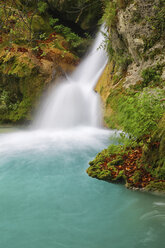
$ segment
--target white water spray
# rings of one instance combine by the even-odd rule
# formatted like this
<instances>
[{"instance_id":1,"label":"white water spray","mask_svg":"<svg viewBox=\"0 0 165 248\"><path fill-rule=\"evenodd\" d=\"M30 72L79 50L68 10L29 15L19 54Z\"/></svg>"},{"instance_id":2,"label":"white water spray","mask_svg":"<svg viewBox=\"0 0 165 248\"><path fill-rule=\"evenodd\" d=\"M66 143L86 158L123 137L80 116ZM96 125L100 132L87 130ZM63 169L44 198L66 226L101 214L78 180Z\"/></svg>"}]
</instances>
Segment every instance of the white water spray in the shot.
<instances>
[{"instance_id":1,"label":"white water spray","mask_svg":"<svg viewBox=\"0 0 165 248\"><path fill-rule=\"evenodd\" d=\"M102 122L101 106L100 99L97 93L94 92L94 87L96 84L104 69L107 62L107 58L106 53L103 48L99 48L103 41L104 37L101 30L96 39L92 48L89 53L84 60L78 67L75 72L66 79L59 83L58 86L54 87L41 108L34 123L35 127L40 129L59 128L57 129L69 128L77 126L93 126L97 127L101 126Z\"/></svg>"}]
</instances>

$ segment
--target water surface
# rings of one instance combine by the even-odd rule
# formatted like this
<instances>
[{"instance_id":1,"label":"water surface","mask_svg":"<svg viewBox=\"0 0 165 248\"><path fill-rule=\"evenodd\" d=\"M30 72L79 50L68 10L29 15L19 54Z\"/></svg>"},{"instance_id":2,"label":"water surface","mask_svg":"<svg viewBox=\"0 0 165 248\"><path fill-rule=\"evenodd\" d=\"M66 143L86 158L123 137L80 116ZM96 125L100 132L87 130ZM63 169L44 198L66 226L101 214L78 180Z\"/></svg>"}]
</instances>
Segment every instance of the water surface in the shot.
<instances>
[{"instance_id":1,"label":"water surface","mask_svg":"<svg viewBox=\"0 0 165 248\"><path fill-rule=\"evenodd\" d=\"M164 247L165 221L165 198L161 196L157 196L146 193L128 191L123 185L112 184L88 177L85 171L88 166L88 162L102 149L110 142L109 139L113 132L105 130L90 128L75 128L74 130L58 131L23 131L11 133L0 134L0 243L0 247L7 248L108 248L144 248L159 248Z\"/></svg>"}]
</instances>

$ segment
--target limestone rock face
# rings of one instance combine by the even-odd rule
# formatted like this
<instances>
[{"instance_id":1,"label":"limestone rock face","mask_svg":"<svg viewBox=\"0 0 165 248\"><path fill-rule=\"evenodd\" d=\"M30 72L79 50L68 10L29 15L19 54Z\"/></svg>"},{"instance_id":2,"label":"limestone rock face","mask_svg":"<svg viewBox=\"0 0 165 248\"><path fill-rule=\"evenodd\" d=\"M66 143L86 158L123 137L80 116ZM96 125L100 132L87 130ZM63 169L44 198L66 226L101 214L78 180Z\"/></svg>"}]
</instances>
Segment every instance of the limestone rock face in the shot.
<instances>
[{"instance_id":1,"label":"limestone rock face","mask_svg":"<svg viewBox=\"0 0 165 248\"><path fill-rule=\"evenodd\" d=\"M110 31L112 48L118 52L122 50L124 51L125 56L130 57L132 61L129 65L127 69L127 74L124 81L125 88L135 84L141 80L141 71L149 67L152 67L158 64L163 65L165 62L165 31L164 27L163 18L165 18L165 14L163 11L164 6L164 2L159 0L144 0L134 0L124 9L118 9L117 14L117 21L115 27ZM164 78L164 69L163 67L162 78Z\"/></svg>"},{"instance_id":2,"label":"limestone rock face","mask_svg":"<svg viewBox=\"0 0 165 248\"><path fill-rule=\"evenodd\" d=\"M117 87L121 83L122 87L127 88L134 85L140 84L143 80L142 76L142 72L148 69L154 69L158 64L161 68L161 78L163 82L165 79L165 19L165 1L161 0L131 0L133 1L126 1L130 3L124 8L120 8L117 4L116 10L115 25L108 28L109 32L109 41L110 51L108 51L110 58L110 64L114 63L114 68L109 67L109 74L112 76L108 78L113 82L109 83ZM118 3L118 0L114 0L113 2ZM106 101L105 96L103 101ZM102 92L104 92L103 87L102 88Z\"/></svg>"},{"instance_id":3,"label":"limestone rock face","mask_svg":"<svg viewBox=\"0 0 165 248\"><path fill-rule=\"evenodd\" d=\"M165 109L165 25L165 0L129 0L125 1L113 0L114 5L109 5L109 11L113 10L116 14L114 20L110 14L109 24L107 23L109 35L106 41L108 44L107 52L109 56L109 62L96 87L96 91L100 92L104 107L104 115L105 123L108 127L121 129L130 134L132 134L128 126L133 122L135 131L141 125L143 131L147 124L154 124L147 134L139 136L145 146L142 147L143 157L143 161L149 171L149 164L154 176L161 180L165 180L165 159L164 155L165 147L165 121L164 117ZM147 108L145 118L148 113L148 117L139 125L141 118L139 112L144 113ZM146 93L146 99L152 100L142 102L141 96ZM154 107L151 102L154 98L155 104L158 108L153 111ZM128 2L124 7L120 7L119 2ZM140 107L136 108L137 105L135 101L140 102ZM123 121L122 112L127 118ZM153 118L153 113L159 114ZM133 118L137 115L139 119Z\"/></svg>"}]
</instances>

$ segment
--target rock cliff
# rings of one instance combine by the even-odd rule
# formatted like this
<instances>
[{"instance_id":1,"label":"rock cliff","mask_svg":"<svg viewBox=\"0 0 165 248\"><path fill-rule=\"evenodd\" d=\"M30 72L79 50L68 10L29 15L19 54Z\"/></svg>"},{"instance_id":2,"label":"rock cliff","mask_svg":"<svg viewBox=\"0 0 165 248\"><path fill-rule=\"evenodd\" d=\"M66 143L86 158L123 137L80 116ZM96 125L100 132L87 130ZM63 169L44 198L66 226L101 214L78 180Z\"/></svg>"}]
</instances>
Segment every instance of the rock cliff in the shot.
<instances>
[{"instance_id":1,"label":"rock cliff","mask_svg":"<svg viewBox=\"0 0 165 248\"><path fill-rule=\"evenodd\" d=\"M124 180L129 188L142 188L156 190L165 190L165 157L164 153L165 149L164 134L165 128L164 124L165 108L165 9L165 0L131 0L123 1L115 0L107 2L103 19L106 23L108 34L105 34L105 44L109 58L109 62L95 89L100 93L104 106L104 117L106 125L111 128L121 129L130 136L128 140L125 136L121 142L123 146L113 149L110 147L107 151L103 151L91 164L88 170L89 175L102 179L110 181Z\"/></svg>"}]
</instances>

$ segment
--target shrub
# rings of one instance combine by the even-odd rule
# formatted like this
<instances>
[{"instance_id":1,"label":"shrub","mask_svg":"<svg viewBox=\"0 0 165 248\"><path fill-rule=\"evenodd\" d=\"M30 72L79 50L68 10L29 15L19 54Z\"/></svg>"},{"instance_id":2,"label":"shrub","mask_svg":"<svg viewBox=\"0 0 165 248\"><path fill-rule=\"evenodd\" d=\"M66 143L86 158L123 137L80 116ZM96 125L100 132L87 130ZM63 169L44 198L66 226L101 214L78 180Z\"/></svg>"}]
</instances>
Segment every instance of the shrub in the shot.
<instances>
[{"instance_id":1,"label":"shrub","mask_svg":"<svg viewBox=\"0 0 165 248\"><path fill-rule=\"evenodd\" d=\"M48 4L47 3L43 1L39 1L38 4L38 9L41 14L45 12L47 10L48 6Z\"/></svg>"},{"instance_id":2,"label":"shrub","mask_svg":"<svg viewBox=\"0 0 165 248\"><path fill-rule=\"evenodd\" d=\"M124 96L119 99L118 106L118 119L119 123L123 128L125 132L136 138L142 138L143 136L150 135L152 131L153 131L157 128L157 124L158 122L161 118L164 112L165 108L164 103L160 101L163 98L164 94L164 90L156 89L154 90L149 88L145 88L141 93L136 93L135 95L131 96Z\"/></svg>"},{"instance_id":3,"label":"shrub","mask_svg":"<svg viewBox=\"0 0 165 248\"><path fill-rule=\"evenodd\" d=\"M57 24L59 23L59 19L57 18L50 18L49 20L49 24L54 28L56 32L62 35L70 45L73 50L76 48L77 48L84 43L85 39L82 38L73 32L72 31L70 28L65 26L61 24Z\"/></svg>"},{"instance_id":4,"label":"shrub","mask_svg":"<svg viewBox=\"0 0 165 248\"><path fill-rule=\"evenodd\" d=\"M117 19L117 4L115 2L111 1L107 1L105 7L105 8L103 16L101 20L101 22L107 24L105 25L109 28L113 27L116 23Z\"/></svg>"},{"instance_id":5,"label":"shrub","mask_svg":"<svg viewBox=\"0 0 165 248\"><path fill-rule=\"evenodd\" d=\"M142 85L142 87L146 87L150 84L155 85L157 85L161 83L162 67L163 66L158 65L153 67L148 67L147 69L143 70L141 75L142 75L143 80Z\"/></svg>"}]
</instances>

